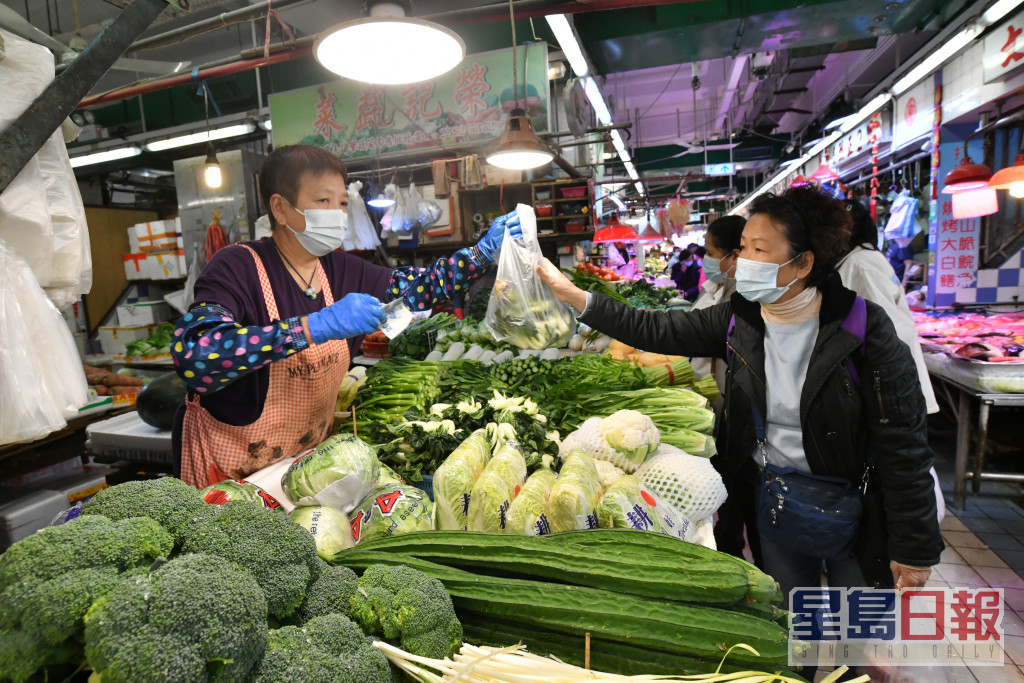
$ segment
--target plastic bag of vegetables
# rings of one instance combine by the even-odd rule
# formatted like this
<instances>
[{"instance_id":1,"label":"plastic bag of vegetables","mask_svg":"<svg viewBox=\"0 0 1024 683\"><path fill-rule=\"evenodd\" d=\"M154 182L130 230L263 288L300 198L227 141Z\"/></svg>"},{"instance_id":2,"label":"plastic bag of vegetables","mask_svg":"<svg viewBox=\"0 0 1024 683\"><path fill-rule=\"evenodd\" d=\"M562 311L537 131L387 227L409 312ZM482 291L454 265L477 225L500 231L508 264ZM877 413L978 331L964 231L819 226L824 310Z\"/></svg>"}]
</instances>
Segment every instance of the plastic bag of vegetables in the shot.
<instances>
[{"instance_id":1,"label":"plastic bag of vegetables","mask_svg":"<svg viewBox=\"0 0 1024 683\"><path fill-rule=\"evenodd\" d=\"M496 533L502 533L507 525L507 514L512 502L519 493L527 477L527 469L525 459L515 442L507 442L498 448L473 487L468 508L467 530Z\"/></svg>"},{"instance_id":2,"label":"plastic bag of vegetables","mask_svg":"<svg viewBox=\"0 0 1024 683\"><path fill-rule=\"evenodd\" d=\"M412 486L400 485L391 485L374 489L356 508L350 515L350 525L351 535L355 543L420 531L430 530L434 527L431 502L424 492Z\"/></svg>"},{"instance_id":3,"label":"plastic bag of vegetables","mask_svg":"<svg viewBox=\"0 0 1024 683\"><path fill-rule=\"evenodd\" d=\"M505 532L514 534L539 536L552 532L547 513L547 501L552 488L556 482L558 476L550 470L541 469L530 475L518 496L515 497L508 511Z\"/></svg>"},{"instance_id":4,"label":"plastic bag of vegetables","mask_svg":"<svg viewBox=\"0 0 1024 683\"><path fill-rule=\"evenodd\" d=\"M445 461L435 472L433 480L434 498L436 502L436 515L438 528L444 530L467 530L470 500L473 489L491 457L491 448L486 429L481 429L476 431L451 453Z\"/></svg>"},{"instance_id":5,"label":"plastic bag of vegetables","mask_svg":"<svg viewBox=\"0 0 1024 683\"><path fill-rule=\"evenodd\" d=\"M535 269L542 256L537 234L536 218L532 207L520 204L517 209L523 234L522 240L513 239L507 229L499 257L497 274L485 319L486 325L496 341L505 341L524 349L539 349L565 347L575 328L575 320L568 306L559 301L537 275Z\"/></svg>"},{"instance_id":6,"label":"plastic bag of vegetables","mask_svg":"<svg viewBox=\"0 0 1024 683\"><path fill-rule=\"evenodd\" d=\"M550 492L548 500L548 515L553 532L598 528L597 507L602 491L600 477L593 459L583 451L573 451L566 457L557 479Z\"/></svg>"},{"instance_id":7,"label":"plastic bag of vegetables","mask_svg":"<svg viewBox=\"0 0 1024 683\"><path fill-rule=\"evenodd\" d=\"M330 562L343 551L354 546L349 519L344 513L332 507L297 507L289 514L295 522L309 531L316 542L317 554L324 560Z\"/></svg>"},{"instance_id":8,"label":"plastic bag of vegetables","mask_svg":"<svg viewBox=\"0 0 1024 683\"><path fill-rule=\"evenodd\" d=\"M624 475L606 489L600 500L597 511L598 521L601 528L629 528L637 530L658 532L674 536L689 542L696 542L696 529L687 518L677 511L666 501L656 493L644 485L640 479L633 475Z\"/></svg>"},{"instance_id":9,"label":"plastic bag of vegetables","mask_svg":"<svg viewBox=\"0 0 1024 683\"><path fill-rule=\"evenodd\" d=\"M371 490L379 476L380 463L371 446L351 434L339 434L329 438L308 454L295 461L282 477L281 485L289 499L298 506L328 506L350 513Z\"/></svg>"},{"instance_id":10,"label":"plastic bag of vegetables","mask_svg":"<svg viewBox=\"0 0 1024 683\"><path fill-rule=\"evenodd\" d=\"M269 509L275 509L280 507L280 502L260 487L250 482L243 480L234 480L228 479L203 489L200 494L206 503L211 504L221 505L233 500L240 500L260 505Z\"/></svg>"}]
</instances>

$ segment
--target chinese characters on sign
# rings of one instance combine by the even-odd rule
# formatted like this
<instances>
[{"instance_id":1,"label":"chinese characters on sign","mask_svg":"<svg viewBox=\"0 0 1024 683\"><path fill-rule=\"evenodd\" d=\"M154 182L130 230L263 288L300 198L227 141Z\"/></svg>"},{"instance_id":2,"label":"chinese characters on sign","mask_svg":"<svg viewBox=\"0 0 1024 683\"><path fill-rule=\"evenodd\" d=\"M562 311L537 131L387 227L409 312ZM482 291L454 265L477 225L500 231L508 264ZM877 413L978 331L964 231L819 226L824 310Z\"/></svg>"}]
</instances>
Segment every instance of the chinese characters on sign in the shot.
<instances>
[{"instance_id":1,"label":"chinese characters on sign","mask_svg":"<svg viewBox=\"0 0 1024 683\"><path fill-rule=\"evenodd\" d=\"M1001 666L1004 661L1002 622L1004 606L1002 588L928 588L897 591L862 588L816 588L795 588L791 594L790 653L789 665L830 662L858 666L875 664L940 665Z\"/></svg>"},{"instance_id":2,"label":"chinese characters on sign","mask_svg":"<svg viewBox=\"0 0 1024 683\"><path fill-rule=\"evenodd\" d=\"M993 29L983 40L983 81L987 83L1000 79L1024 64L1024 18L1024 14L1017 14L998 27Z\"/></svg>"},{"instance_id":3,"label":"chinese characters on sign","mask_svg":"<svg viewBox=\"0 0 1024 683\"><path fill-rule=\"evenodd\" d=\"M978 238L980 226L980 218L958 220L953 218L951 201L947 198L940 203L937 237L935 249L936 283L938 292L951 293L971 286L975 281L978 265Z\"/></svg>"},{"instance_id":4,"label":"chinese characters on sign","mask_svg":"<svg viewBox=\"0 0 1024 683\"><path fill-rule=\"evenodd\" d=\"M321 147L341 157L373 156L386 153L480 143L500 137L506 120L516 101L512 73L512 49L468 56L456 69L435 79L408 85L385 86L343 81L270 96L274 145L306 144ZM550 129L546 45L538 43L519 48L519 65L526 65L526 73L519 76L519 103L539 133Z\"/></svg>"}]
</instances>

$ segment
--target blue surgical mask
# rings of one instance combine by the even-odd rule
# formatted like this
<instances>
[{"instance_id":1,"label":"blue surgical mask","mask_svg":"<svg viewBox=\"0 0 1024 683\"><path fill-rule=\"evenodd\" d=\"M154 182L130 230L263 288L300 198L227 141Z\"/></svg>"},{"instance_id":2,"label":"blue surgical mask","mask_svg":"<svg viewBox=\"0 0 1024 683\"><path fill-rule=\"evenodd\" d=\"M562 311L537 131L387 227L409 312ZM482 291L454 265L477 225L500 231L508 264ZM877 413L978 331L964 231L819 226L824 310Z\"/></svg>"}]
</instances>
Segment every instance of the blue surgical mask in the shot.
<instances>
[{"instance_id":1,"label":"blue surgical mask","mask_svg":"<svg viewBox=\"0 0 1024 683\"><path fill-rule=\"evenodd\" d=\"M706 278L714 284L721 284L728 276L728 271L724 272L721 271L721 259L706 255L703 261L703 270ZM731 271L736 265L729 269Z\"/></svg>"},{"instance_id":2,"label":"blue surgical mask","mask_svg":"<svg viewBox=\"0 0 1024 683\"><path fill-rule=\"evenodd\" d=\"M741 258L737 258L736 275L736 291L748 301L762 303L775 303L796 282L798 278L781 287L777 285L778 274L781 267L793 262L802 255L802 253L783 264L762 262Z\"/></svg>"}]
</instances>

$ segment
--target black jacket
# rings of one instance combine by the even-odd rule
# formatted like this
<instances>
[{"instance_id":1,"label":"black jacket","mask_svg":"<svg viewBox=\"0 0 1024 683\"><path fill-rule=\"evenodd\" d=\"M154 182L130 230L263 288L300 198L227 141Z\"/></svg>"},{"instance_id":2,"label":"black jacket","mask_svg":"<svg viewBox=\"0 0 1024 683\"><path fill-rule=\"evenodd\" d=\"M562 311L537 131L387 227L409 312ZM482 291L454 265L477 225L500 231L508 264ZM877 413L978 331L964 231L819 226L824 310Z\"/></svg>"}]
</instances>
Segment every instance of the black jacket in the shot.
<instances>
[{"instance_id":1,"label":"black jacket","mask_svg":"<svg viewBox=\"0 0 1024 683\"><path fill-rule=\"evenodd\" d=\"M802 391L801 408L804 448L810 469L817 474L846 478L858 486L864 469L864 455L870 445L876 454L876 465L869 487L857 557L869 583L891 587L890 559L913 567L937 565L943 546L939 531L926 428L926 410L915 366L908 348L899 340L887 315L876 305L867 301L867 325L864 354L859 338L840 327L856 297L835 276L824 286L818 333ZM726 377L723 412L716 428L718 455L712 460L719 471L728 475L753 454L756 444L751 406L752 399L766 416L764 325L759 305L735 294L730 301L710 308L689 312L651 312L631 308L595 294L581 321L626 343L648 351L689 356L727 358L726 341L731 318L736 317L730 343L732 352ZM851 359L861 378L859 391L847 365Z\"/></svg>"}]
</instances>

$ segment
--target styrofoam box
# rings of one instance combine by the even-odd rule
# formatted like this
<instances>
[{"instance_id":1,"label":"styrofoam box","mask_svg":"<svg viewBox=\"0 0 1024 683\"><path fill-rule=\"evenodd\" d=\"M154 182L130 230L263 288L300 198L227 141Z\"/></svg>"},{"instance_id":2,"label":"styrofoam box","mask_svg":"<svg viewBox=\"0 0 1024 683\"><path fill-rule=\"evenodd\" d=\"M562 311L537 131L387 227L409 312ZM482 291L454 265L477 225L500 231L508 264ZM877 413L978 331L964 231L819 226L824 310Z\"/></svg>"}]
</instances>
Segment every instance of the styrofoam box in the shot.
<instances>
[{"instance_id":1,"label":"styrofoam box","mask_svg":"<svg viewBox=\"0 0 1024 683\"><path fill-rule=\"evenodd\" d=\"M0 491L0 552L11 545L31 535L49 524L54 518L68 507L67 498L59 492L46 490L35 490L18 487L3 487Z\"/></svg>"},{"instance_id":2,"label":"styrofoam box","mask_svg":"<svg viewBox=\"0 0 1024 683\"><path fill-rule=\"evenodd\" d=\"M132 226L127 229L129 244L129 253L134 254L140 254L141 252L139 243L138 234L136 230L136 226Z\"/></svg>"},{"instance_id":3,"label":"styrofoam box","mask_svg":"<svg viewBox=\"0 0 1024 683\"><path fill-rule=\"evenodd\" d=\"M37 486L42 489L54 491L63 495L69 505L91 496L100 490L107 487L106 476L106 469L100 471L82 472L75 475L47 481L40 482Z\"/></svg>"},{"instance_id":4,"label":"styrofoam box","mask_svg":"<svg viewBox=\"0 0 1024 683\"><path fill-rule=\"evenodd\" d=\"M94 423L85 428L90 452L95 454L169 463L172 459L172 438L170 430L159 430L142 421L137 412L131 412Z\"/></svg>"},{"instance_id":5,"label":"styrofoam box","mask_svg":"<svg viewBox=\"0 0 1024 683\"><path fill-rule=\"evenodd\" d=\"M132 253L123 255L123 260L126 278L129 280L146 280L151 279L149 268L149 264L147 256L143 254Z\"/></svg>"},{"instance_id":6,"label":"styrofoam box","mask_svg":"<svg viewBox=\"0 0 1024 683\"><path fill-rule=\"evenodd\" d=\"M150 279L161 280L181 279L186 276L185 258L183 248L171 251L157 252L151 252L147 255L146 266Z\"/></svg>"},{"instance_id":7,"label":"styrofoam box","mask_svg":"<svg viewBox=\"0 0 1024 683\"><path fill-rule=\"evenodd\" d=\"M126 343L139 340L150 336L154 329L154 325L144 325L129 327L99 327L97 338L101 345L104 354L120 355L126 353Z\"/></svg>"},{"instance_id":8,"label":"styrofoam box","mask_svg":"<svg viewBox=\"0 0 1024 683\"><path fill-rule=\"evenodd\" d=\"M140 223L134 226L138 247L141 252L159 251L179 248L180 225L176 218L171 220L155 221Z\"/></svg>"},{"instance_id":9,"label":"styrofoam box","mask_svg":"<svg viewBox=\"0 0 1024 683\"><path fill-rule=\"evenodd\" d=\"M134 303L121 304L117 306L117 319L120 327L132 327L144 325L154 325L169 320L173 315L170 307L165 301L141 301Z\"/></svg>"}]
</instances>

